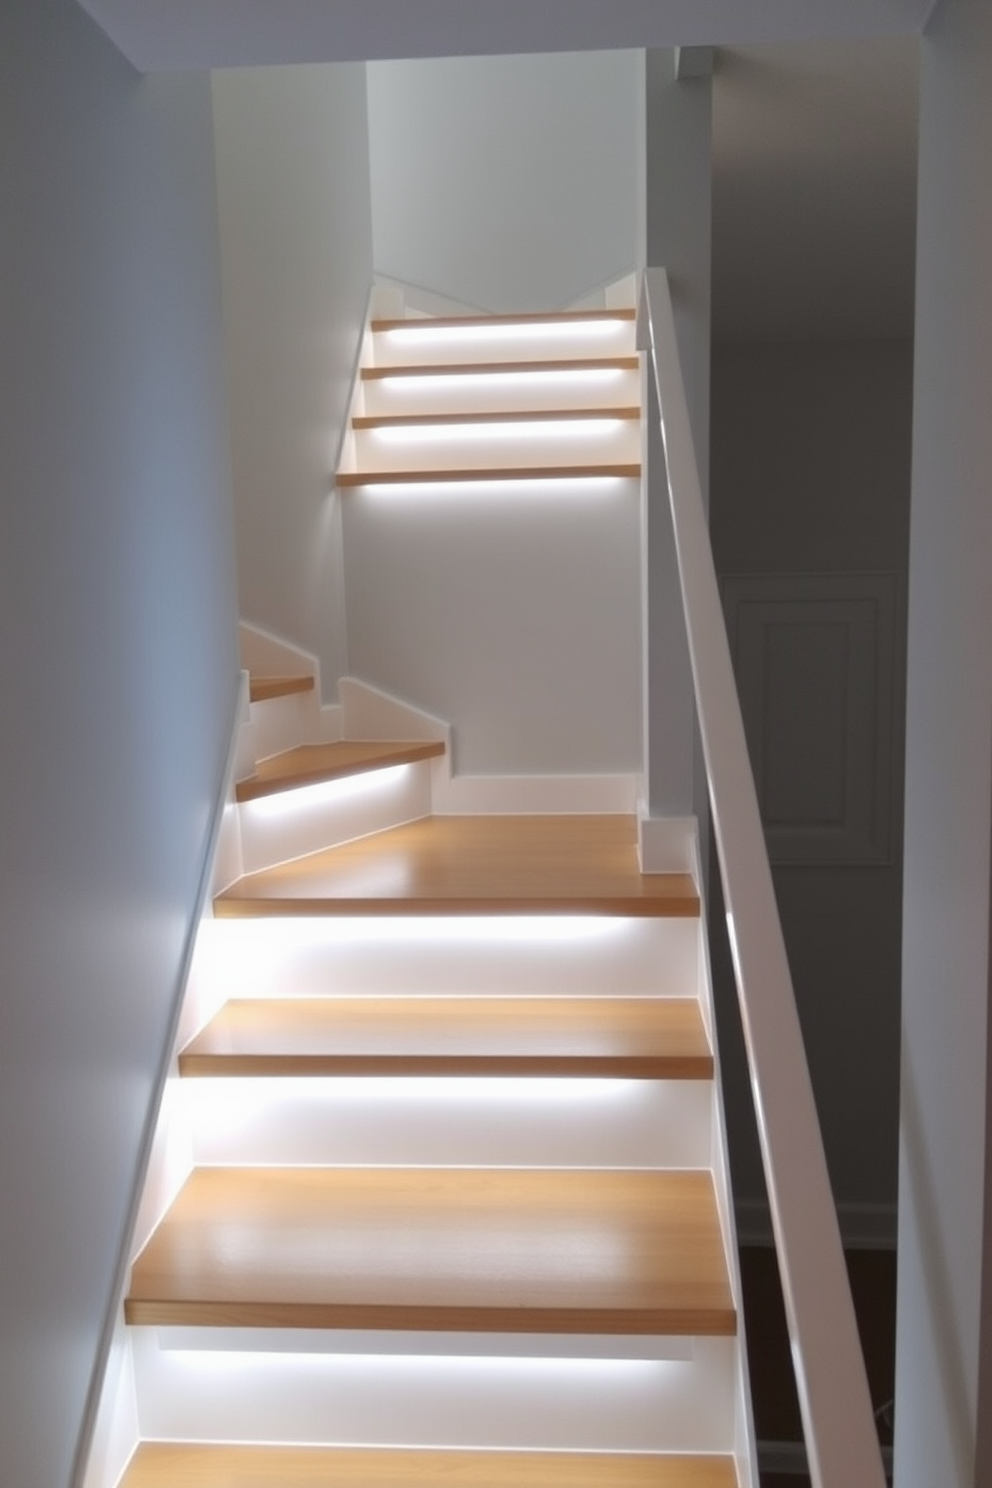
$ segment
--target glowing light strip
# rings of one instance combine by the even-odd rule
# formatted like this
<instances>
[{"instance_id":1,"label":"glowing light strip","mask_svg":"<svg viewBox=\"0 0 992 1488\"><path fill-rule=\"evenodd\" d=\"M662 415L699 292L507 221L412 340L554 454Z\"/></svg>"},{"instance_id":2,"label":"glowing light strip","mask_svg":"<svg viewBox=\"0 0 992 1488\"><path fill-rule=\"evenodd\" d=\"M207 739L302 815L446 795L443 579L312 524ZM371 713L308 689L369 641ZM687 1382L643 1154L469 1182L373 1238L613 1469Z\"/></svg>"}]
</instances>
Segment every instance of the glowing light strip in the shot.
<instances>
[{"instance_id":1,"label":"glowing light strip","mask_svg":"<svg viewBox=\"0 0 992 1488\"><path fill-rule=\"evenodd\" d=\"M242 803L242 810L247 810L261 818L268 819L301 813L317 808L338 805L362 798L393 793L402 783L412 767L408 764L401 764L322 782L311 782Z\"/></svg>"},{"instance_id":2,"label":"glowing light strip","mask_svg":"<svg viewBox=\"0 0 992 1488\"><path fill-rule=\"evenodd\" d=\"M381 480L373 484L350 488L377 499L402 496L405 501L413 497L481 497L488 495L501 497L546 495L554 497L611 495L623 489L632 477L607 476L537 477L528 473L517 478L503 477L493 480L420 482Z\"/></svg>"},{"instance_id":3,"label":"glowing light strip","mask_svg":"<svg viewBox=\"0 0 992 1488\"><path fill-rule=\"evenodd\" d=\"M295 949L311 946L357 944L380 945L387 940L399 944L472 944L500 948L510 944L569 945L641 935L656 924L671 933L671 922L646 920L640 917L577 915L438 916L429 918L403 914L401 908L388 917L295 917L285 920L224 920L207 922L213 938L223 942L227 954L239 940Z\"/></svg>"},{"instance_id":4,"label":"glowing light strip","mask_svg":"<svg viewBox=\"0 0 992 1488\"><path fill-rule=\"evenodd\" d=\"M393 1331L190 1328L157 1328L159 1350L171 1354L251 1357L261 1355L255 1362L263 1368L269 1355L323 1358L330 1364L359 1355L364 1359L428 1359L440 1364L469 1359L498 1366L541 1364L566 1366L683 1363L694 1359L692 1338L666 1335L570 1335L566 1337L535 1334L459 1334L457 1349L450 1334Z\"/></svg>"},{"instance_id":5,"label":"glowing light strip","mask_svg":"<svg viewBox=\"0 0 992 1488\"><path fill-rule=\"evenodd\" d=\"M470 341L494 341L513 342L550 339L573 341L584 339L609 339L632 329L632 321L620 319L599 319L590 321L541 321L506 323L471 322L462 325L439 326L414 322L377 333L389 341L397 341L404 345L423 345Z\"/></svg>"},{"instance_id":6,"label":"glowing light strip","mask_svg":"<svg viewBox=\"0 0 992 1488\"><path fill-rule=\"evenodd\" d=\"M433 443L468 443L550 439L555 440L589 439L612 433L621 428L624 421L616 418L578 419L567 420L545 420L467 423L392 425L361 432L371 433L377 442L384 444Z\"/></svg>"},{"instance_id":7,"label":"glowing light strip","mask_svg":"<svg viewBox=\"0 0 992 1488\"><path fill-rule=\"evenodd\" d=\"M545 387L550 383L579 384L612 382L627 375L636 376L636 370L619 367L587 368L510 369L503 371L492 369L483 372L435 372L412 375L397 372L376 380L378 385L393 388L398 384L408 389L414 384L419 388L432 388L439 385L449 390L453 385L474 389L493 385L504 387L508 384L536 382Z\"/></svg>"}]
</instances>

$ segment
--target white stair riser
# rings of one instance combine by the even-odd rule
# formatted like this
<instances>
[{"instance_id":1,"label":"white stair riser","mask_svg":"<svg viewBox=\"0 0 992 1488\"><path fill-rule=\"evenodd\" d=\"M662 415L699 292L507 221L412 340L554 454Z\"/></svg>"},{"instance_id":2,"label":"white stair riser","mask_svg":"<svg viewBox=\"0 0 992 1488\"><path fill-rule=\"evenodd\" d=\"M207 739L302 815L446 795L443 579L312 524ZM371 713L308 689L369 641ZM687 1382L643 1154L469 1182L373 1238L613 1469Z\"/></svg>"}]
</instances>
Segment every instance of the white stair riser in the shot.
<instances>
[{"instance_id":1,"label":"white stair riser","mask_svg":"<svg viewBox=\"0 0 992 1488\"><path fill-rule=\"evenodd\" d=\"M186 1103L194 1163L215 1165L282 1164L561 1167L707 1167L710 1161L712 1088L707 1082L616 1080L444 1079L196 1078L183 1081L181 1093Z\"/></svg>"},{"instance_id":2,"label":"white stair riser","mask_svg":"<svg viewBox=\"0 0 992 1488\"><path fill-rule=\"evenodd\" d=\"M598 369L588 372L527 373L523 375L483 374L387 377L368 380L363 385L360 412L376 416L439 413L510 412L638 406L640 399L640 372L635 369Z\"/></svg>"},{"instance_id":3,"label":"white stair riser","mask_svg":"<svg viewBox=\"0 0 992 1488\"><path fill-rule=\"evenodd\" d=\"M545 916L424 917L417 919L371 916L364 918L213 920L204 925L197 948L193 991L199 993L200 1023L228 998L296 996L482 996L697 996L699 922L693 919Z\"/></svg>"},{"instance_id":4,"label":"white stair riser","mask_svg":"<svg viewBox=\"0 0 992 1488\"><path fill-rule=\"evenodd\" d=\"M690 1360L535 1359L263 1353L168 1349L168 1330L135 1329L136 1396L142 1433L149 1438L377 1445L433 1445L602 1450L727 1451L733 1450L735 1339L695 1339Z\"/></svg>"},{"instance_id":5,"label":"white stair riser","mask_svg":"<svg viewBox=\"0 0 992 1488\"><path fill-rule=\"evenodd\" d=\"M488 425L418 426L416 431L392 428L356 432L357 469L365 471L407 471L417 468L435 469L560 467L575 464L632 464L641 460L640 426L632 420L597 419L589 422L569 420L512 424L504 436Z\"/></svg>"},{"instance_id":6,"label":"white stair riser","mask_svg":"<svg viewBox=\"0 0 992 1488\"><path fill-rule=\"evenodd\" d=\"M426 816L431 810L431 786L430 761L422 761L385 770L374 771L321 785L282 792L240 805L242 854L246 874Z\"/></svg>"},{"instance_id":7,"label":"white stair riser","mask_svg":"<svg viewBox=\"0 0 992 1488\"><path fill-rule=\"evenodd\" d=\"M635 347L635 323L630 320L598 320L584 323L496 324L473 333L463 328L421 326L372 333L374 366L427 365L466 363L613 357L633 354Z\"/></svg>"},{"instance_id":8,"label":"white stair riser","mask_svg":"<svg viewBox=\"0 0 992 1488\"><path fill-rule=\"evenodd\" d=\"M310 737L316 705L313 693L295 694L253 702L250 706L250 717L254 732L256 759L261 760L296 747Z\"/></svg>"}]
</instances>

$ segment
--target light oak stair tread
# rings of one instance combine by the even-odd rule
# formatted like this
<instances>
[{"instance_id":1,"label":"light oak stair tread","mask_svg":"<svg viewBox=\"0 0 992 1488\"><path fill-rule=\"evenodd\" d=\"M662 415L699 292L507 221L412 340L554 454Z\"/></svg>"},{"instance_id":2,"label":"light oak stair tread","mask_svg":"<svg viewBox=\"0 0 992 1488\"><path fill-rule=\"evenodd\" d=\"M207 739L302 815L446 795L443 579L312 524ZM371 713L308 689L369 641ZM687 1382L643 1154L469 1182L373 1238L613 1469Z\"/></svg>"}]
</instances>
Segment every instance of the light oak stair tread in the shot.
<instances>
[{"instance_id":1,"label":"light oak stair tread","mask_svg":"<svg viewBox=\"0 0 992 1488\"><path fill-rule=\"evenodd\" d=\"M583 462L564 465L534 465L524 466L508 465L426 469L416 466L406 468L340 472L337 476L337 485L343 489L385 484L433 484L459 482L607 478L632 479L640 476L642 466L637 462L594 463Z\"/></svg>"},{"instance_id":2,"label":"light oak stair tread","mask_svg":"<svg viewBox=\"0 0 992 1488\"><path fill-rule=\"evenodd\" d=\"M251 675L249 682L249 698L251 702L263 701L281 697L313 691L315 686L315 680L312 675L273 676Z\"/></svg>"},{"instance_id":3,"label":"light oak stair tread","mask_svg":"<svg viewBox=\"0 0 992 1488\"><path fill-rule=\"evenodd\" d=\"M362 367L361 374L362 381L377 381L389 378L401 378L515 374L542 372L551 373L583 371L637 370L640 364L638 355L634 354L608 357L549 358L502 361L495 360L436 364L428 363L416 363Z\"/></svg>"},{"instance_id":4,"label":"light oak stair tread","mask_svg":"<svg viewBox=\"0 0 992 1488\"><path fill-rule=\"evenodd\" d=\"M551 312L530 311L517 313L413 317L399 318L376 318L371 321L371 330L375 332L409 329L461 328L485 330L488 326L507 325L576 324L636 320L636 311L629 307L616 309L578 310Z\"/></svg>"},{"instance_id":5,"label":"light oak stair tread","mask_svg":"<svg viewBox=\"0 0 992 1488\"><path fill-rule=\"evenodd\" d=\"M463 1075L675 1079L712 1079L713 1060L698 1003L691 999L632 997L400 997L242 999L230 1000L178 1056L183 1076L322 1075Z\"/></svg>"},{"instance_id":6,"label":"light oak stair tread","mask_svg":"<svg viewBox=\"0 0 992 1488\"><path fill-rule=\"evenodd\" d=\"M733 1335L736 1323L711 1175L702 1171L457 1168L218 1168L195 1169L134 1265L124 1315L131 1324L612 1335Z\"/></svg>"},{"instance_id":7,"label":"light oak stair tread","mask_svg":"<svg viewBox=\"0 0 992 1488\"><path fill-rule=\"evenodd\" d=\"M240 878L213 902L218 917L342 914L426 914L579 913L676 917L698 917L700 899L689 874L640 874L636 844L636 818L624 815L447 816L426 818Z\"/></svg>"},{"instance_id":8,"label":"light oak stair tread","mask_svg":"<svg viewBox=\"0 0 992 1488\"><path fill-rule=\"evenodd\" d=\"M355 1448L148 1442L140 1445L121 1482L120 1488L264 1488L437 1488L593 1488L737 1488L736 1470L731 1456L400 1448Z\"/></svg>"},{"instance_id":9,"label":"light oak stair tread","mask_svg":"<svg viewBox=\"0 0 992 1488\"><path fill-rule=\"evenodd\" d=\"M470 412L357 415L352 418L353 428L360 430L391 428L477 425L491 425L570 421L607 420L636 421L642 415L638 406L622 406L554 408Z\"/></svg>"},{"instance_id":10,"label":"light oak stair tread","mask_svg":"<svg viewBox=\"0 0 992 1488\"><path fill-rule=\"evenodd\" d=\"M333 780L406 763L414 763L443 755L446 746L440 741L371 742L347 740L321 744L302 745L259 762L254 775L236 784L236 797L240 803L305 785Z\"/></svg>"}]
</instances>

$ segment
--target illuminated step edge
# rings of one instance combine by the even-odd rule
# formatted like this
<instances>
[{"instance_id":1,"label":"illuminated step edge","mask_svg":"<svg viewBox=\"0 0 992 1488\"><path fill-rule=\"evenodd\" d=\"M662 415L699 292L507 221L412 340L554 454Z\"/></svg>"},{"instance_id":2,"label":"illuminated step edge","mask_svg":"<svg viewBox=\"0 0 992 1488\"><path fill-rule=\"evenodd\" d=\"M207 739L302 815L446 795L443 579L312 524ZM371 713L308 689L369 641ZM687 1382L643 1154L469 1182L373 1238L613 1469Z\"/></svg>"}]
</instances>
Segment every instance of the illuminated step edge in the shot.
<instances>
[{"instance_id":1,"label":"illuminated step edge","mask_svg":"<svg viewBox=\"0 0 992 1488\"><path fill-rule=\"evenodd\" d=\"M691 1358L627 1358L456 1354L412 1354L245 1351L234 1337L232 1349L164 1346L165 1329L133 1329L134 1391L141 1436L151 1439L343 1445L642 1452L733 1452L736 1345L732 1339L693 1339Z\"/></svg>"},{"instance_id":2,"label":"illuminated step edge","mask_svg":"<svg viewBox=\"0 0 992 1488\"><path fill-rule=\"evenodd\" d=\"M431 810L431 759L389 766L364 773L310 783L242 802L239 806L243 868L247 875L428 816Z\"/></svg>"},{"instance_id":3,"label":"illuminated step edge","mask_svg":"<svg viewBox=\"0 0 992 1488\"><path fill-rule=\"evenodd\" d=\"M394 485L415 486L501 482L506 484L560 482L565 485L592 480L623 480L640 478L641 466L639 462L597 464L512 466L507 464L478 468L469 467L424 469L412 467L406 469L339 472L336 479L338 487L349 488Z\"/></svg>"},{"instance_id":4,"label":"illuminated step edge","mask_svg":"<svg viewBox=\"0 0 992 1488\"><path fill-rule=\"evenodd\" d=\"M358 1166L431 1168L456 1167L587 1169L591 1166L638 1171L704 1167L712 1150L713 1094L711 1082L691 1081L420 1077L404 1075L395 1077L331 1078L289 1077L203 1078L179 1081L176 1096L189 1131L190 1161L196 1167Z\"/></svg>"},{"instance_id":5,"label":"illuminated step edge","mask_svg":"<svg viewBox=\"0 0 992 1488\"><path fill-rule=\"evenodd\" d=\"M407 1356L422 1358L656 1360L691 1363L695 1356L696 1340L690 1336L666 1335L527 1334L348 1330L329 1330L159 1326L142 1330L154 1336L158 1348L165 1352L235 1352L247 1355Z\"/></svg>"},{"instance_id":6,"label":"illuminated step edge","mask_svg":"<svg viewBox=\"0 0 992 1488\"><path fill-rule=\"evenodd\" d=\"M400 363L394 365L362 367L360 376L363 383L383 380L403 380L422 377L467 380L488 376L510 378L581 373L592 373L637 370L640 364L637 354L621 356L531 359L505 362L489 360L472 362Z\"/></svg>"},{"instance_id":7,"label":"illuminated step edge","mask_svg":"<svg viewBox=\"0 0 992 1488\"><path fill-rule=\"evenodd\" d=\"M541 311L494 314L435 316L377 317L370 322L373 333L396 332L413 334L443 330L463 331L467 333L518 328L525 333L538 332L544 327L556 330L567 326L586 327L597 325L630 325L636 321L636 312L631 306L607 309L548 312Z\"/></svg>"},{"instance_id":8,"label":"illuminated step edge","mask_svg":"<svg viewBox=\"0 0 992 1488\"><path fill-rule=\"evenodd\" d=\"M235 794L239 803L259 799L318 784L362 778L371 773L440 756L446 751L442 741L371 742L340 740L327 744L306 744L297 746L260 762L255 774L236 783Z\"/></svg>"},{"instance_id":9,"label":"illuminated step edge","mask_svg":"<svg viewBox=\"0 0 992 1488\"><path fill-rule=\"evenodd\" d=\"M568 423L630 422L639 420L641 412L639 406L619 405L615 407L575 407L434 412L416 412L400 414L369 414L353 416L352 423L356 431L424 429L455 429L477 425L485 427L518 424L540 424L562 421Z\"/></svg>"}]
</instances>

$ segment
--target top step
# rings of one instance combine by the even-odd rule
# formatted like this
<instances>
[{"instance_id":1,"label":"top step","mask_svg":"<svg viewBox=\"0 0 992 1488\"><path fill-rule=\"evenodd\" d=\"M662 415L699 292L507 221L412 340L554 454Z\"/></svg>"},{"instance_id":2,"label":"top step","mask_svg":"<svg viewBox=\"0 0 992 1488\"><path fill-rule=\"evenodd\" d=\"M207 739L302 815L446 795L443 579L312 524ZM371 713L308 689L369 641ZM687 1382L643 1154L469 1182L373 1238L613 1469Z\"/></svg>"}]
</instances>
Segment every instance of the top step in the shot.
<instances>
[{"instance_id":1,"label":"top step","mask_svg":"<svg viewBox=\"0 0 992 1488\"><path fill-rule=\"evenodd\" d=\"M618 309L548 312L522 312L514 314L488 314L457 316L387 318L372 319L371 327L374 332L415 329L463 329L473 332L491 327L506 326L535 327L546 326L582 326L616 322L635 322L637 312L630 306Z\"/></svg>"}]
</instances>

